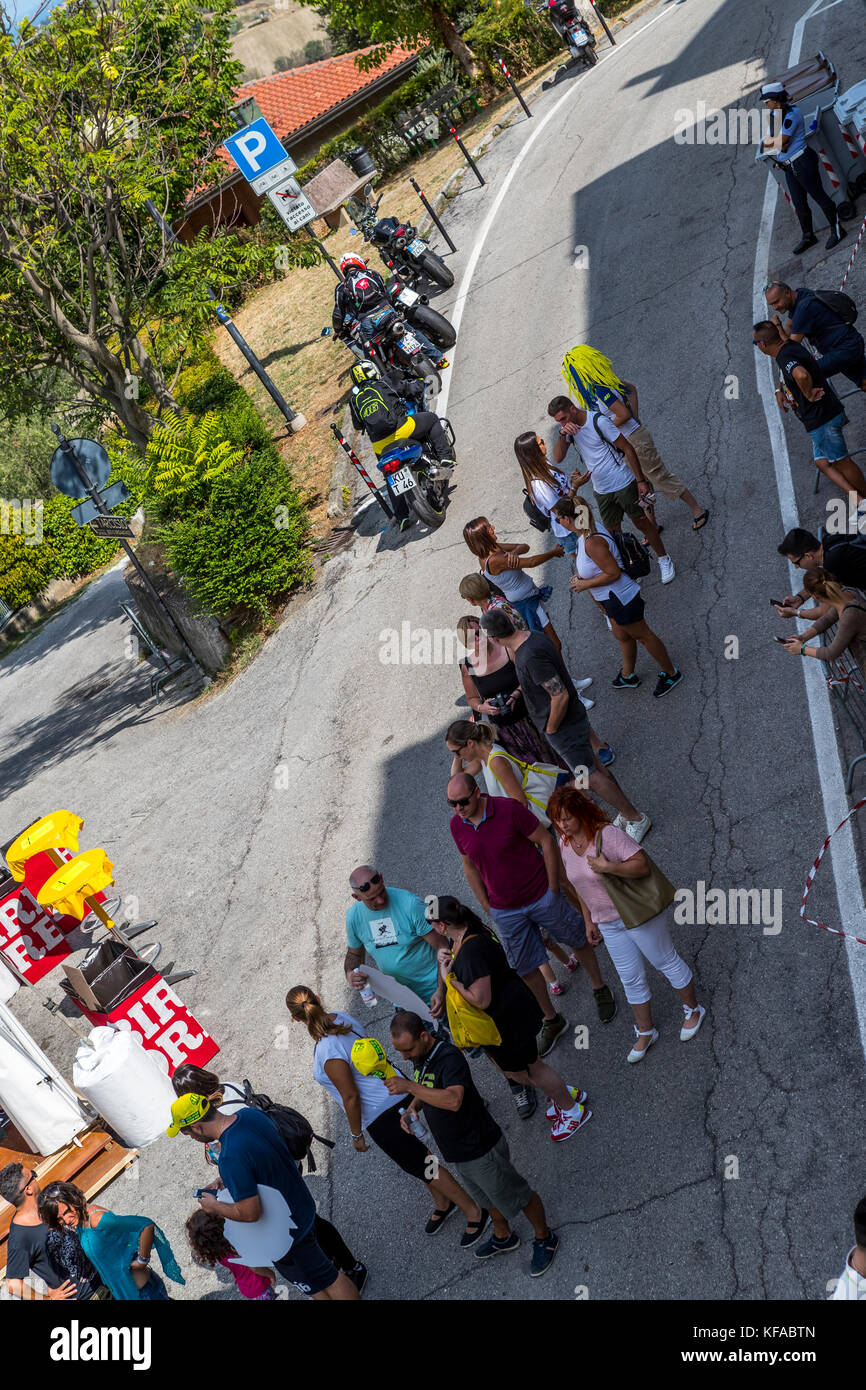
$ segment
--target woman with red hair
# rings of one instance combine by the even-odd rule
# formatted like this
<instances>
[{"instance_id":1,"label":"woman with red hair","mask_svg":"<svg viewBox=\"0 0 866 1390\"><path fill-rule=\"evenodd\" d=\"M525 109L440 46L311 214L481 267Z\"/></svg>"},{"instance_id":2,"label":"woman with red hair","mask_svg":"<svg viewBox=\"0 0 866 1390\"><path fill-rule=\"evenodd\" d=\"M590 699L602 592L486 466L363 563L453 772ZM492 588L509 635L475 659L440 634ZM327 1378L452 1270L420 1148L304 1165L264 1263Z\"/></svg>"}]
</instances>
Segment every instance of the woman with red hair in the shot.
<instances>
[{"instance_id":1,"label":"woman with red hair","mask_svg":"<svg viewBox=\"0 0 866 1390\"><path fill-rule=\"evenodd\" d=\"M675 949L670 934L673 896L662 910L635 925L627 926L605 884L609 881L646 878L655 867L630 835L614 826L591 797L571 785L556 789L548 802L547 814L558 837L565 874L578 896L589 943L597 947L603 939L633 1011L636 1040L626 1059L631 1063L640 1062L659 1035L653 1024L646 970L647 961L663 974L681 998L685 1018L679 1035L682 1042L695 1037L707 1010L697 1002L692 971Z\"/></svg>"}]
</instances>

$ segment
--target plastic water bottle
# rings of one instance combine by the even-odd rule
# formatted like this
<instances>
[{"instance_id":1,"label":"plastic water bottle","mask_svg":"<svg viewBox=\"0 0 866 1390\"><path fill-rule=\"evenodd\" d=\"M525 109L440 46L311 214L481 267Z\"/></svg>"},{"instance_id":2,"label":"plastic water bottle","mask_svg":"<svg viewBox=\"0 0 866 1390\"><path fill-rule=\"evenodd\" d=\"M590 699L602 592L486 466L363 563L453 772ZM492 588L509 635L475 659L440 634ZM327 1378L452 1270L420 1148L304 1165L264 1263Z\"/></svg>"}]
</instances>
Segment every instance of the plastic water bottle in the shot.
<instances>
[{"instance_id":1,"label":"plastic water bottle","mask_svg":"<svg viewBox=\"0 0 866 1390\"><path fill-rule=\"evenodd\" d=\"M378 1002L377 998L368 980L366 980L360 992L360 997L368 1008L372 1008L376 1006Z\"/></svg>"},{"instance_id":2,"label":"plastic water bottle","mask_svg":"<svg viewBox=\"0 0 866 1390\"><path fill-rule=\"evenodd\" d=\"M413 1111L409 1115L409 1125L412 1133L420 1142L425 1142L429 1137L429 1132L426 1126L421 1120L417 1113ZM399 1112L402 1115L406 1113L405 1109L401 1108Z\"/></svg>"}]
</instances>

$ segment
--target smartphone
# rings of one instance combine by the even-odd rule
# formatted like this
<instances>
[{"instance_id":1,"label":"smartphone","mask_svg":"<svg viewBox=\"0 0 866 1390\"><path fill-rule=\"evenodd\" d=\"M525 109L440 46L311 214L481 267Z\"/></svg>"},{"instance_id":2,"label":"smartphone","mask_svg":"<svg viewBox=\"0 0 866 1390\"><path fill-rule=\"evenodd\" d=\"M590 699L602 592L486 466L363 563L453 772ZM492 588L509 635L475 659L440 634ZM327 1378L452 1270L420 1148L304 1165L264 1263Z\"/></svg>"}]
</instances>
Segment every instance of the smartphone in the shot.
<instances>
[{"instance_id":1,"label":"smartphone","mask_svg":"<svg viewBox=\"0 0 866 1390\"><path fill-rule=\"evenodd\" d=\"M215 1195L213 1188L198 1188L194 1190L193 1195L195 1199L200 1199L206 1192Z\"/></svg>"},{"instance_id":2,"label":"smartphone","mask_svg":"<svg viewBox=\"0 0 866 1390\"><path fill-rule=\"evenodd\" d=\"M790 640L792 640L789 637L775 636L774 639L777 643L784 644Z\"/></svg>"},{"instance_id":3,"label":"smartphone","mask_svg":"<svg viewBox=\"0 0 866 1390\"><path fill-rule=\"evenodd\" d=\"M777 606L782 607L786 606L782 600L778 600L770 599L771 606Z\"/></svg>"}]
</instances>

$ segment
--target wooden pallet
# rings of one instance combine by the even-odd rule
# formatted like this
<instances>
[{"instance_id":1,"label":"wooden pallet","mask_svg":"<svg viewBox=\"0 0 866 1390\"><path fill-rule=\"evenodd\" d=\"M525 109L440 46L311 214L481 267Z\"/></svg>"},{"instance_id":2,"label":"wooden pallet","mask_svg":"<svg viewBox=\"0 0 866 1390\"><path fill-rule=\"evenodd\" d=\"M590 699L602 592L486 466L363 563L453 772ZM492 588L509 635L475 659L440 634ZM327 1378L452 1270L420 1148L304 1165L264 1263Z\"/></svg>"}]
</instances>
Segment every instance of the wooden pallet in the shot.
<instances>
[{"instance_id":1,"label":"wooden pallet","mask_svg":"<svg viewBox=\"0 0 866 1390\"><path fill-rule=\"evenodd\" d=\"M20 1141L22 1148L0 1146L0 1168L13 1161L34 1168L41 1188L54 1181L74 1182L90 1200L137 1157L138 1150L124 1148L106 1132L92 1125L77 1136L77 1140L48 1157L34 1154L27 1149L19 1133L6 1123L6 1146ZM6 1244L14 1209L0 1198L0 1278L5 1274Z\"/></svg>"}]
</instances>

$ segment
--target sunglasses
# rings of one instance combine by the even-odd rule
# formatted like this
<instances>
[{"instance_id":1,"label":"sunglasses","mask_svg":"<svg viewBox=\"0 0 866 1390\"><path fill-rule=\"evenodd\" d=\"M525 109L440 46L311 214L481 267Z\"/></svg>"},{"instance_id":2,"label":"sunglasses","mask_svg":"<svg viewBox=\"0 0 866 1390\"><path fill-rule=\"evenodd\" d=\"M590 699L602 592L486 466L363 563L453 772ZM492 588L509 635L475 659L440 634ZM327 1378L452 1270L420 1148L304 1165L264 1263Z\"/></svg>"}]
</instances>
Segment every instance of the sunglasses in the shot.
<instances>
[{"instance_id":1,"label":"sunglasses","mask_svg":"<svg viewBox=\"0 0 866 1390\"><path fill-rule=\"evenodd\" d=\"M468 797L453 799L448 798L448 805L455 809L464 808L469 805L473 799L474 793Z\"/></svg>"},{"instance_id":2,"label":"sunglasses","mask_svg":"<svg viewBox=\"0 0 866 1390\"><path fill-rule=\"evenodd\" d=\"M382 881L382 876L378 871L371 876L370 881L355 886L355 891L361 893L365 893L373 886L380 884Z\"/></svg>"}]
</instances>

